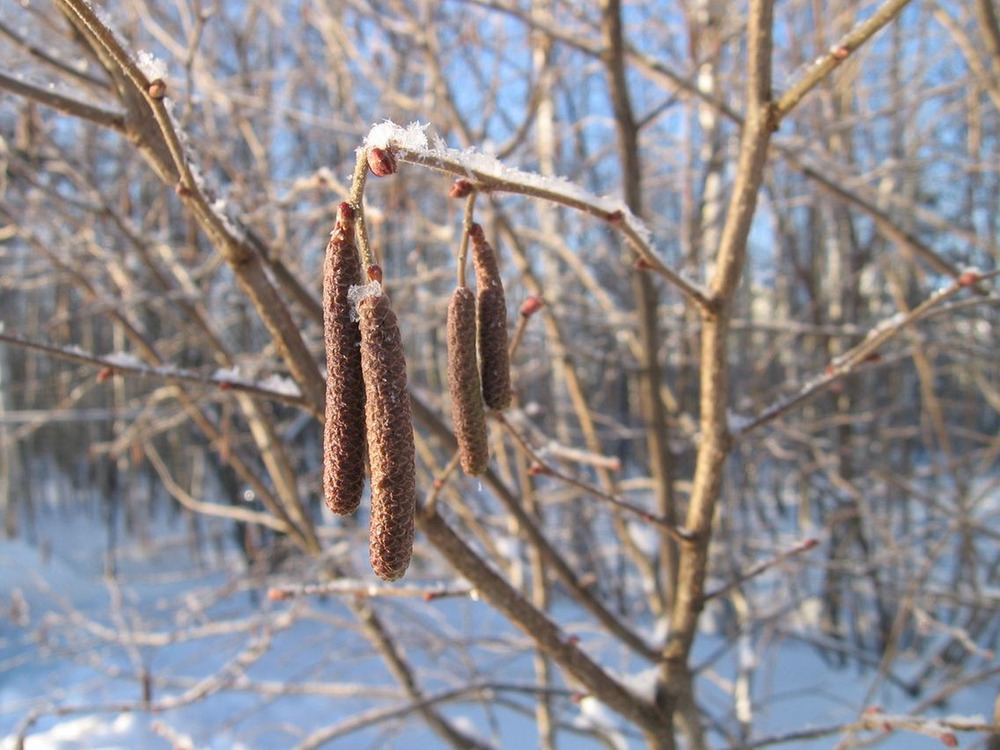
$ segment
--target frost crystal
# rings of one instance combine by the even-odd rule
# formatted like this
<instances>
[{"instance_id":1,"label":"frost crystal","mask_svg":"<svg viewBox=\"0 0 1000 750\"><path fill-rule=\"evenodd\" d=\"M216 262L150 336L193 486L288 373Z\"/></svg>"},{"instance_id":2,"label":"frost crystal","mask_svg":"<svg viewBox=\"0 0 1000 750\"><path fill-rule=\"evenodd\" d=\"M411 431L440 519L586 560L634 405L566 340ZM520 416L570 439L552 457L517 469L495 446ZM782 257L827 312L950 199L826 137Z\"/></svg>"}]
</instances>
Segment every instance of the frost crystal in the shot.
<instances>
[{"instance_id":1,"label":"frost crystal","mask_svg":"<svg viewBox=\"0 0 1000 750\"><path fill-rule=\"evenodd\" d=\"M276 375L270 375L257 384L262 389L288 396L297 397L301 396L301 391L295 381L289 378Z\"/></svg>"},{"instance_id":2,"label":"frost crystal","mask_svg":"<svg viewBox=\"0 0 1000 750\"><path fill-rule=\"evenodd\" d=\"M405 128L387 120L373 126L364 141L364 145L369 148L387 149L395 147L413 151L422 151L428 149L428 142L424 131L428 126L414 121Z\"/></svg>"},{"instance_id":3,"label":"frost crystal","mask_svg":"<svg viewBox=\"0 0 1000 750\"><path fill-rule=\"evenodd\" d=\"M351 305L351 319L356 321L358 319L357 314L357 308L360 301L366 298L380 295L382 292L381 284L377 281L373 281L367 284L352 285L348 292L348 299Z\"/></svg>"},{"instance_id":4,"label":"frost crystal","mask_svg":"<svg viewBox=\"0 0 1000 750\"><path fill-rule=\"evenodd\" d=\"M142 73L151 81L165 78L167 74L167 69L166 64L151 53L144 50L140 50L137 55L136 62Z\"/></svg>"}]
</instances>

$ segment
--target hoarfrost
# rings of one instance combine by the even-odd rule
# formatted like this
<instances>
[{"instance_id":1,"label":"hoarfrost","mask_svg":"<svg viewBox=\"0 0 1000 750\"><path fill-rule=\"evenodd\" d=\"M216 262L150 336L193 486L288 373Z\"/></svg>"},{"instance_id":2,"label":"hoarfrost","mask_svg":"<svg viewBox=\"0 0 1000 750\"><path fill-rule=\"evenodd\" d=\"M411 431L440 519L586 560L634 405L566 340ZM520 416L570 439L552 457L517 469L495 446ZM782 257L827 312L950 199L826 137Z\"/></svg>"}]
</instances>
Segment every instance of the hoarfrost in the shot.
<instances>
[{"instance_id":1,"label":"hoarfrost","mask_svg":"<svg viewBox=\"0 0 1000 750\"><path fill-rule=\"evenodd\" d=\"M135 356L131 354L119 352L114 352L106 355L103 360L112 366L118 366L128 368L141 368L145 367L145 363Z\"/></svg>"},{"instance_id":2,"label":"hoarfrost","mask_svg":"<svg viewBox=\"0 0 1000 750\"><path fill-rule=\"evenodd\" d=\"M738 660L740 669L749 671L755 669L758 665L758 660L753 647L750 637L746 633L739 635L738 642Z\"/></svg>"},{"instance_id":3,"label":"hoarfrost","mask_svg":"<svg viewBox=\"0 0 1000 750\"><path fill-rule=\"evenodd\" d=\"M136 56L136 63L142 73L151 81L165 78L167 74L167 67L165 63L150 52L141 49Z\"/></svg>"},{"instance_id":4,"label":"hoarfrost","mask_svg":"<svg viewBox=\"0 0 1000 750\"><path fill-rule=\"evenodd\" d=\"M655 702L659 667L654 666L644 670L624 676L621 681L628 690L641 699L651 703Z\"/></svg>"},{"instance_id":5,"label":"hoarfrost","mask_svg":"<svg viewBox=\"0 0 1000 750\"><path fill-rule=\"evenodd\" d=\"M628 744L625 737L618 729L618 720L615 714L603 703L591 696L586 696L580 700L579 704L581 712L575 723L584 727L601 730L608 745L616 750L627 750Z\"/></svg>"},{"instance_id":6,"label":"hoarfrost","mask_svg":"<svg viewBox=\"0 0 1000 750\"><path fill-rule=\"evenodd\" d=\"M301 392L297 384L291 378L275 375L270 375L257 384L262 389L276 393L292 397L297 397L301 396Z\"/></svg>"},{"instance_id":7,"label":"hoarfrost","mask_svg":"<svg viewBox=\"0 0 1000 750\"><path fill-rule=\"evenodd\" d=\"M655 558L658 554L660 542L660 532L650 524L633 521L628 524L629 534L636 546L644 556L650 559Z\"/></svg>"},{"instance_id":8,"label":"hoarfrost","mask_svg":"<svg viewBox=\"0 0 1000 750\"><path fill-rule=\"evenodd\" d=\"M413 122L404 128L389 120L386 120L373 126L364 140L365 147L386 149L391 147L404 149L418 152L427 150L428 144L425 131L428 125Z\"/></svg>"},{"instance_id":9,"label":"hoarfrost","mask_svg":"<svg viewBox=\"0 0 1000 750\"><path fill-rule=\"evenodd\" d=\"M348 289L348 300L351 305L351 321L358 321L358 314L357 309L361 300L370 297L374 297L382 294L382 288L380 282L372 280L369 284L353 285Z\"/></svg>"},{"instance_id":10,"label":"hoarfrost","mask_svg":"<svg viewBox=\"0 0 1000 750\"><path fill-rule=\"evenodd\" d=\"M217 381L225 381L233 383L250 384L242 378L238 365L231 368L219 368L213 373L212 378Z\"/></svg>"},{"instance_id":11,"label":"hoarfrost","mask_svg":"<svg viewBox=\"0 0 1000 750\"><path fill-rule=\"evenodd\" d=\"M565 178L557 176L547 176L506 166L493 155L472 149L461 150L450 148L440 136L434 136L433 148L429 146L425 131L429 125L413 122L404 127L387 120L373 126L364 142L365 147L393 148L405 151L430 165L449 165L449 171L461 170L466 177L475 181L506 183L505 190L535 195L584 210L589 209L618 217L646 245L651 246L652 234L648 227L632 213L626 204L619 198L593 195Z\"/></svg>"}]
</instances>

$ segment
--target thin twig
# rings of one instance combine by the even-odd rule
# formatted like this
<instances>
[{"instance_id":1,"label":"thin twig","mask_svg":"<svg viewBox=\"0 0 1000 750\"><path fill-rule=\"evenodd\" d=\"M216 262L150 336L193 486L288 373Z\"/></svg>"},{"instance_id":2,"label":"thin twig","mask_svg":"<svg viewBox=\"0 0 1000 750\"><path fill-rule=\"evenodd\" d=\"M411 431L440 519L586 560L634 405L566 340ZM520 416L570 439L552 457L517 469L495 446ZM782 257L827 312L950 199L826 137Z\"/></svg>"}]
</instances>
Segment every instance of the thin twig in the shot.
<instances>
[{"instance_id":1,"label":"thin twig","mask_svg":"<svg viewBox=\"0 0 1000 750\"><path fill-rule=\"evenodd\" d=\"M729 591L743 584L773 567L780 564L788 559L801 553L815 548L820 543L814 538L809 538L800 542L791 548L742 572L737 578L704 595L705 602L723 595Z\"/></svg>"},{"instance_id":2,"label":"thin twig","mask_svg":"<svg viewBox=\"0 0 1000 750\"><path fill-rule=\"evenodd\" d=\"M466 268L471 228L473 222L475 203L478 192L474 187L466 198L464 210L460 243L457 255L457 283L458 287L466 287Z\"/></svg>"},{"instance_id":3,"label":"thin twig","mask_svg":"<svg viewBox=\"0 0 1000 750\"><path fill-rule=\"evenodd\" d=\"M306 596L349 595L368 598L418 598L427 601L450 597L477 598L475 590L469 586L455 583L445 583L414 586L373 584L358 580L341 579L322 583L277 585L269 588L267 598L277 601Z\"/></svg>"},{"instance_id":4,"label":"thin twig","mask_svg":"<svg viewBox=\"0 0 1000 750\"><path fill-rule=\"evenodd\" d=\"M172 384L193 384L224 391L230 391L281 402L302 408L307 407L296 386L289 384L297 392L284 392L272 389L261 383L257 383L234 376L216 374L204 375L187 370L170 367L155 367L144 365L137 361L132 361L130 355L94 355L75 348L66 348L31 340L5 333L0 333L1 342L44 353L59 359L89 365L100 369L99 377L103 378L127 373L159 380Z\"/></svg>"},{"instance_id":5,"label":"thin twig","mask_svg":"<svg viewBox=\"0 0 1000 750\"><path fill-rule=\"evenodd\" d=\"M694 538L687 530L670 523L661 517L641 507L628 502L603 491L599 488L582 481L560 471L545 461L523 436L519 433L501 413L495 412L491 415L503 426L534 463L533 472L550 476L600 499L620 509L638 516L643 520L654 524L663 529L677 541L690 541Z\"/></svg>"},{"instance_id":6,"label":"thin twig","mask_svg":"<svg viewBox=\"0 0 1000 750\"><path fill-rule=\"evenodd\" d=\"M355 223L358 249L361 257L363 278L366 269L378 262L371 248L365 216L363 196L369 170L365 147L358 147L356 155L356 161L349 194L349 200L355 210Z\"/></svg>"},{"instance_id":7,"label":"thin twig","mask_svg":"<svg viewBox=\"0 0 1000 750\"><path fill-rule=\"evenodd\" d=\"M672 269L663 262L650 243L646 227L623 205L611 205L608 199L601 199L567 183L563 190L555 180L539 183L537 176L502 167L499 163L493 168L470 165L462 152L449 149L432 149L418 150L399 148L396 153L400 160L424 166L474 181L485 190L518 194L566 206L600 219L623 234L646 268L662 276L700 306L707 306L708 294L700 286Z\"/></svg>"},{"instance_id":8,"label":"thin twig","mask_svg":"<svg viewBox=\"0 0 1000 750\"><path fill-rule=\"evenodd\" d=\"M868 336L857 345L832 361L822 374L805 382L796 393L782 399L763 410L757 417L732 430L732 440L738 441L765 424L775 419L818 394L836 380L856 370L875 359L877 350L907 327L930 315L932 311L966 287L980 289L984 282L998 276L1000 270L984 274L975 274L975 280L971 282L961 277L930 295L927 299L904 315L898 315L869 331Z\"/></svg>"},{"instance_id":9,"label":"thin twig","mask_svg":"<svg viewBox=\"0 0 1000 750\"><path fill-rule=\"evenodd\" d=\"M125 133L125 117L123 113L105 109L61 94L55 91L37 87L0 72L0 89L6 89L12 93L32 100L68 115L89 121L120 133Z\"/></svg>"},{"instance_id":10,"label":"thin twig","mask_svg":"<svg viewBox=\"0 0 1000 750\"><path fill-rule=\"evenodd\" d=\"M773 114L776 125L815 87L876 33L890 22L909 4L912 0L889 0L887 2L837 41L829 50L810 65L799 79L792 84L773 106Z\"/></svg>"}]
</instances>

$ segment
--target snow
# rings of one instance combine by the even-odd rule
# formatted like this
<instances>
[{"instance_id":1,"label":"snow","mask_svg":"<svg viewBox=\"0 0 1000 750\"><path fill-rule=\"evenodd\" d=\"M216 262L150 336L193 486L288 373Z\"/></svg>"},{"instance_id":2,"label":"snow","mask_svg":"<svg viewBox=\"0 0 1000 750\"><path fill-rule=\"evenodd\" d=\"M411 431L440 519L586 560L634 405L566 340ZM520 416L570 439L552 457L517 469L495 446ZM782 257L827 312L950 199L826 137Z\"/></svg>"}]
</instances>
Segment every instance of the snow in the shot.
<instances>
[{"instance_id":1,"label":"snow","mask_svg":"<svg viewBox=\"0 0 1000 750\"><path fill-rule=\"evenodd\" d=\"M0 540L0 738L0 750L13 750L17 733L33 709L42 714L27 730L26 750L170 749L241 750L294 746L325 727L347 724L366 711L407 705L401 690L371 651L338 595L269 602L263 592L276 581L249 570L231 546L210 541L230 538L225 522L201 518L204 544L193 550L183 517L154 519L144 542L120 534L115 551L118 578L106 579L109 538L99 512L91 517L56 488L40 490L35 547L21 540ZM816 641L816 611L788 620L767 618L766 633L750 632L726 649L726 637L702 634L696 643L699 703L752 717L752 739L818 726L858 721L868 707L871 685L880 685L872 697L893 721L920 703L867 672L833 669L805 639ZM431 695L467 680L530 684L534 669L524 641L494 609L467 596L433 600L379 600L386 621L405 640L405 654ZM497 747L530 747L537 741L532 721L485 696L454 706L447 712L459 727ZM442 747L415 715L398 724L357 729L328 747ZM983 683L953 694L939 712L927 712L923 727L932 733L960 723L976 724L991 713L996 685ZM628 689L647 699L654 694L659 667L606 648L599 637L586 636L583 647ZM641 737L600 701L584 695L569 718L579 727L599 727L610 746L627 750L643 747ZM940 746L940 741L900 726L879 745L892 750ZM170 707L154 712L142 710L138 670L144 667L154 679L153 700ZM551 614L569 633L592 633L563 602ZM330 548L367 558L363 540L344 541ZM836 735L794 744L803 750L833 747ZM668 617L636 626L659 629L657 643L665 638ZM214 686L203 698L182 703L198 686ZM573 736L572 747L595 750L602 745ZM293 569L284 580L302 584L311 574ZM963 747L982 737L974 734L958 737ZM740 693L740 670L752 675ZM46 706L67 712L60 717L46 712ZM726 747L713 735L709 747ZM259 643L266 647L247 657Z\"/></svg>"},{"instance_id":2,"label":"snow","mask_svg":"<svg viewBox=\"0 0 1000 750\"><path fill-rule=\"evenodd\" d=\"M629 745L624 735L619 731L620 721L617 716L607 706L591 696L586 696L580 700L581 714L577 723L581 727L601 729L608 745L616 750L627 750Z\"/></svg>"},{"instance_id":3,"label":"snow","mask_svg":"<svg viewBox=\"0 0 1000 750\"><path fill-rule=\"evenodd\" d=\"M126 368L145 368L146 364L143 361L133 354L121 352L113 352L103 356L103 361L110 365Z\"/></svg>"},{"instance_id":4,"label":"snow","mask_svg":"<svg viewBox=\"0 0 1000 750\"><path fill-rule=\"evenodd\" d=\"M167 65L153 54L144 50L140 50L136 56L136 64L149 81L166 78L167 74Z\"/></svg>"},{"instance_id":5,"label":"snow","mask_svg":"<svg viewBox=\"0 0 1000 750\"><path fill-rule=\"evenodd\" d=\"M358 306L362 300L371 297L375 297L382 294L382 288L380 282L376 281L372 281L366 284L352 285L348 291L348 300L351 305L351 319L356 321L358 318Z\"/></svg>"},{"instance_id":6,"label":"snow","mask_svg":"<svg viewBox=\"0 0 1000 750\"><path fill-rule=\"evenodd\" d=\"M262 380L257 384L259 388L279 394L291 397L296 398L301 396L301 391L295 381L290 378L276 375L270 375Z\"/></svg>"},{"instance_id":7,"label":"snow","mask_svg":"<svg viewBox=\"0 0 1000 750\"><path fill-rule=\"evenodd\" d=\"M414 122L404 128L390 121L386 120L373 126L364 140L364 145L369 148L394 149L404 149L412 151L425 151L429 147L425 131L428 125Z\"/></svg>"},{"instance_id":8,"label":"snow","mask_svg":"<svg viewBox=\"0 0 1000 750\"><path fill-rule=\"evenodd\" d=\"M427 125L414 122L404 127L387 120L373 126L363 142L366 147L392 148L398 158L420 162L430 167L442 169L506 191L534 195L609 218L613 216L642 244L651 247L652 233L646 225L634 215L620 198L593 195L575 183L559 176L547 176L506 166L493 155L472 148L463 150L451 148L437 135L433 140L433 146L429 146L426 134Z\"/></svg>"}]
</instances>

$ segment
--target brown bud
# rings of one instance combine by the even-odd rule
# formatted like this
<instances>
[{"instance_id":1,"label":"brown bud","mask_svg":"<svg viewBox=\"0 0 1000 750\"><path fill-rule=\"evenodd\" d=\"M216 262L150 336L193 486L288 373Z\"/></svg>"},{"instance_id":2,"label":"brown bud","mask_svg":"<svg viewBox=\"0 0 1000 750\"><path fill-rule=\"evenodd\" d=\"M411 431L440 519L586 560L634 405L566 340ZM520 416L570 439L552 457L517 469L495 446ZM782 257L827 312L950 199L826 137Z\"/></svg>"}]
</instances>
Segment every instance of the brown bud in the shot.
<instances>
[{"instance_id":1,"label":"brown bud","mask_svg":"<svg viewBox=\"0 0 1000 750\"><path fill-rule=\"evenodd\" d=\"M484 402L492 409L499 410L507 408L511 400L511 386L505 294L494 251L486 239L480 225L475 222L470 228L470 236L473 241L473 253L477 285L477 316L482 389Z\"/></svg>"},{"instance_id":2,"label":"brown bud","mask_svg":"<svg viewBox=\"0 0 1000 750\"><path fill-rule=\"evenodd\" d=\"M524 317L530 317L540 310L544 306L544 301L539 297L535 295L531 295L523 301L520 311L520 315Z\"/></svg>"},{"instance_id":3,"label":"brown bud","mask_svg":"<svg viewBox=\"0 0 1000 750\"><path fill-rule=\"evenodd\" d=\"M965 270L957 277L957 283L962 287L971 287L981 280L982 276L977 270Z\"/></svg>"},{"instance_id":4,"label":"brown bud","mask_svg":"<svg viewBox=\"0 0 1000 750\"><path fill-rule=\"evenodd\" d=\"M466 474L477 475L485 471L489 458L488 436L476 352L477 341L476 326L476 302L474 293L465 286L455 289L448 307L447 320L448 381L461 465Z\"/></svg>"},{"instance_id":5,"label":"brown bud","mask_svg":"<svg viewBox=\"0 0 1000 750\"><path fill-rule=\"evenodd\" d=\"M348 296L351 286L361 284L361 266L355 242L355 212L350 203L340 203L336 223L326 252L323 283L324 333L327 362L327 382L325 416L323 485L325 502L335 514L351 514L359 507L364 483L365 409L365 391L362 376L359 327L352 314L352 306Z\"/></svg>"},{"instance_id":6,"label":"brown bud","mask_svg":"<svg viewBox=\"0 0 1000 750\"><path fill-rule=\"evenodd\" d=\"M149 83L147 90L148 95L153 99L158 100L163 99L166 93L167 87L165 81L161 78L157 78Z\"/></svg>"},{"instance_id":7,"label":"brown bud","mask_svg":"<svg viewBox=\"0 0 1000 750\"><path fill-rule=\"evenodd\" d=\"M396 173L398 170L398 165L395 157L391 150L377 147L368 148L366 156L369 168L374 175L381 177Z\"/></svg>"},{"instance_id":8,"label":"brown bud","mask_svg":"<svg viewBox=\"0 0 1000 750\"><path fill-rule=\"evenodd\" d=\"M466 197L472 193L475 189L474 185L469 179L461 178L454 182L449 192L449 196L452 198L459 198Z\"/></svg>"},{"instance_id":9,"label":"brown bud","mask_svg":"<svg viewBox=\"0 0 1000 750\"><path fill-rule=\"evenodd\" d=\"M362 299L357 303L361 335L361 361L365 387L367 442L371 474L370 562L375 573L387 582L403 577L412 556L416 502L415 461L411 411L407 387L406 365L398 323L386 295L379 293Z\"/></svg>"},{"instance_id":10,"label":"brown bud","mask_svg":"<svg viewBox=\"0 0 1000 750\"><path fill-rule=\"evenodd\" d=\"M383 279L383 272L381 266L377 264L373 264L368 267L366 271L369 281L376 281L381 283Z\"/></svg>"}]
</instances>

